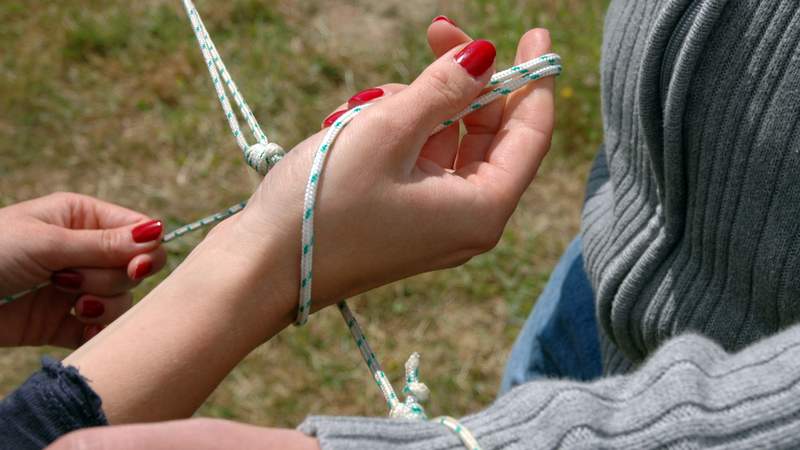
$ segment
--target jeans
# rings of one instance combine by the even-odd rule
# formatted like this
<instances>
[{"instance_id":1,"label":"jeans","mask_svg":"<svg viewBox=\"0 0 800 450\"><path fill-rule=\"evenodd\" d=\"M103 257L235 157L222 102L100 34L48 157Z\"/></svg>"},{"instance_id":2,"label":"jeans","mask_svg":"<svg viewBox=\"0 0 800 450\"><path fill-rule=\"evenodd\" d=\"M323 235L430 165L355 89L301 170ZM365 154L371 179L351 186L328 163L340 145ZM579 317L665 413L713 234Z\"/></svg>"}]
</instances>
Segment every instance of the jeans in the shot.
<instances>
[{"instance_id":1,"label":"jeans","mask_svg":"<svg viewBox=\"0 0 800 450\"><path fill-rule=\"evenodd\" d=\"M500 393L504 393L516 386L540 378L556 378L588 381L602 375L602 365L592 288L583 267L580 237L576 237L560 259L513 346L502 381Z\"/></svg>"}]
</instances>

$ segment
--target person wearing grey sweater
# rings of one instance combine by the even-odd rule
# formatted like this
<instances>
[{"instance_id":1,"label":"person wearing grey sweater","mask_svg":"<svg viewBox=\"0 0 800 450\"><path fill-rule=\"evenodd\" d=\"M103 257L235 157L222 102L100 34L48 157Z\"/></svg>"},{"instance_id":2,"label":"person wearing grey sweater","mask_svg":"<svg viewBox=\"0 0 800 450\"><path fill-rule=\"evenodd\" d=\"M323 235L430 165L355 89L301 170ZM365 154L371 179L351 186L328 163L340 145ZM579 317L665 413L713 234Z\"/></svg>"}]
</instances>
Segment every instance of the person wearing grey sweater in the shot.
<instances>
[{"instance_id":1,"label":"person wearing grey sweater","mask_svg":"<svg viewBox=\"0 0 800 450\"><path fill-rule=\"evenodd\" d=\"M800 140L795 126L800 118L800 4L792 0L612 0L606 17L602 69L604 140L588 180L581 235L581 259L593 291L604 377L587 383L557 378L520 383L486 409L461 419L484 449L587 448L800 448L800 325L795 325L800 311L793 301L800 293L800 244L792 238L800 234ZM456 435L437 423L348 417L309 417L298 428L325 449L461 449L463 445ZM84 441L66 439L56 444L59 449Z\"/></svg>"},{"instance_id":2,"label":"person wearing grey sweater","mask_svg":"<svg viewBox=\"0 0 800 450\"><path fill-rule=\"evenodd\" d=\"M594 291L605 378L586 384L559 380L535 381L516 387L484 411L462 419L484 448L800 448L800 325L800 226L800 31L800 3L792 0L665 0L659 1L613 0L607 13L601 70L604 140L590 175L582 218L583 260ZM386 420L310 417L300 429L319 438L324 449L379 448L459 449L462 444L433 424L408 425Z\"/></svg>"}]
</instances>

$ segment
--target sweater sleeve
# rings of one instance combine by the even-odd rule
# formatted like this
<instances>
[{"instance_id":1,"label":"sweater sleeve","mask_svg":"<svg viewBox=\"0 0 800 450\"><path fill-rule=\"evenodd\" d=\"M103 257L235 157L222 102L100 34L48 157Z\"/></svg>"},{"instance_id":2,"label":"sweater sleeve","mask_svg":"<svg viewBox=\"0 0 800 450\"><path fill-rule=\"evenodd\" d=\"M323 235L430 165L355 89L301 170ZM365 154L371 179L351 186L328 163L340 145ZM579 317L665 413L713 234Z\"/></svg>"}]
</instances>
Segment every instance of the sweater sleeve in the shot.
<instances>
[{"instance_id":1,"label":"sweater sleeve","mask_svg":"<svg viewBox=\"0 0 800 450\"><path fill-rule=\"evenodd\" d=\"M636 371L624 376L606 378L590 384L554 380L536 381L517 387L482 412L464 418L460 421L470 429L484 449L607 448L731 448L736 449L765 448L798 448L800 440L800 325L754 344L735 354L726 353L721 347L704 338L687 334L669 341ZM374 449L462 449L462 444L451 431L435 423L363 418L310 417L300 426L300 430L319 439L323 450L367 448Z\"/></svg>"},{"instance_id":2,"label":"sweater sleeve","mask_svg":"<svg viewBox=\"0 0 800 450\"><path fill-rule=\"evenodd\" d=\"M22 386L0 401L0 448L20 450L43 448L61 436L76 429L109 424L101 408L101 400L75 368L62 366L60 362L44 357L42 369L30 377Z\"/></svg>"}]
</instances>

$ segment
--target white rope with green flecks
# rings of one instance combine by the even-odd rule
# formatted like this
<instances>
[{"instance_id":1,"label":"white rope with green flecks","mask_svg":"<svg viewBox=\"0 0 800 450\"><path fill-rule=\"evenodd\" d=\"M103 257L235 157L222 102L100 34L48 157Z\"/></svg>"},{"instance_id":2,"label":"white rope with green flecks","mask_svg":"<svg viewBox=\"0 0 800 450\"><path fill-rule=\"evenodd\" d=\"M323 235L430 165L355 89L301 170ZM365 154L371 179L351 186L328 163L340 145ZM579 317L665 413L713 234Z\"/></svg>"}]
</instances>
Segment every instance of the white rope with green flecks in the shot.
<instances>
[{"instance_id":1,"label":"white rope with green flecks","mask_svg":"<svg viewBox=\"0 0 800 450\"><path fill-rule=\"evenodd\" d=\"M182 0L190 20L213 84L232 133L241 149L247 163L263 176L286 154L280 146L268 140L228 72L191 0ZM315 155L307 185L304 198L301 251L301 277L297 325L306 323L311 309L312 263L314 242L313 223L317 190L326 159L342 129L355 117L371 105L367 104L353 108L336 120L325 135ZM419 353L413 353L406 363L406 381L403 392L406 396L404 401L400 401L369 345L361 328L346 303L341 300L338 307L371 373L386 400L391 417L426 420L427 416L420 403L428 398L429 390L419 379ZM431 134L436 133L456 123L469 114L504 96L508 95L529 83L544 77L560 75L562 69L560 56L554 54L547 54L494 74L487 87L491 89L476 99L463 111L436 127ZM246 206L243 202L226 210L182 227L164 236L163 243L231 216L242 210ZM455 419L445 416L433 420L452 430L467 448L474 450L480 449L479 444L468 430ZM239 126L237 117L231 106L226 89L233 98L255 139L255 144L248 144ZM44 283L21 293L0 299L0 305L13 301L50 283Z\"/></svg>"}]
</instances>

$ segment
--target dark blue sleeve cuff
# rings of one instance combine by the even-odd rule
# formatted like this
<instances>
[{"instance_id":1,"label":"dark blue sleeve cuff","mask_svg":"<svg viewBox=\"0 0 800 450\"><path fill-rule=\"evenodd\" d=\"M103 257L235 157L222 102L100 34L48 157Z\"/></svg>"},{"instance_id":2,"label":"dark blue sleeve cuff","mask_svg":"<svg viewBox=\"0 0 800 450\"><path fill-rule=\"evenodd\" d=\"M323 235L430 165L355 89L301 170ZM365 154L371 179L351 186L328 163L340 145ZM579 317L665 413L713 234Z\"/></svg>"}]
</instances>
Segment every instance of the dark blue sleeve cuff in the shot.
<instances>
[{"instance_id":1,"label":"dark blue sleeve cuff","mask_svg":"<svg viewBox=\"0 0 800 450\"><path fill-rule=\"evenodd\" d=\"M91 388L75 367L64 367L59 361L46 357L42 361L42 369L31 376L22 386L0 401L0 448L22 450L43 448L65 434L78 429L89 427L107 425L107 420L103 412L101 399Z\"/></svg>"}]
</instances>

